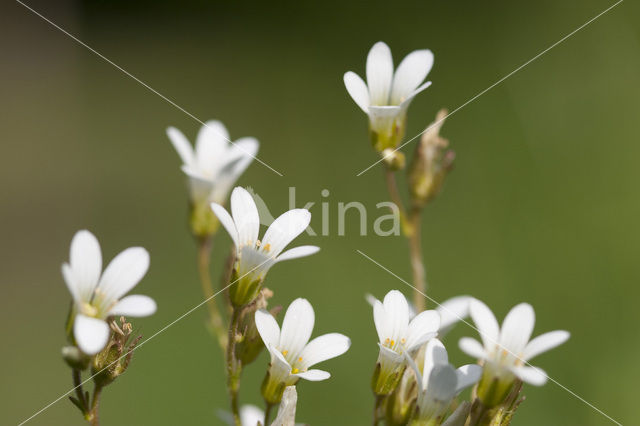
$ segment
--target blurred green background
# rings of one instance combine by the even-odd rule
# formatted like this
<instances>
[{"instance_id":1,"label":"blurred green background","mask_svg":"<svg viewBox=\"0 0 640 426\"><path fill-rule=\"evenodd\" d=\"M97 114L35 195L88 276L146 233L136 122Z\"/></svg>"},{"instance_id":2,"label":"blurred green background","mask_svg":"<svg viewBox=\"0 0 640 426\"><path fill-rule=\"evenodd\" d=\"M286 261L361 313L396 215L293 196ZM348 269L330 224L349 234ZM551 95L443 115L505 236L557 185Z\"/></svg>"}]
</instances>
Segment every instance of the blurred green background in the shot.
<instances>
[{"instance_id":1,"label":"blurred green background","mask_svg":"<svg viewBox=\"0 0 640 426\"><path fill-rule=\"evenodd\" d=\"M221 119L234 138L251 135L261 140L260 158L284 174L282 178L255 162L238 183L252 186L276 215L288 208L288 187L296 186L298 207L314 200L312 227L320 229L320 202L329 202L331 236L303 237L298 242L322 246L319 255L274 267L266 284L276 292L275 303L286 305L296 297L307 297L316 309L316 335L337 330L350 336L354 345L346 355L321 365L334 375L328 382L299 384L298 419L317 425L368 425L373 401L368 382L378 352L371 310L362 297L368 291L380 297L394 287L411 294L403 284L356 253L358 248L406 279L411 278L405 241L400 237L358 236L357 215L351 212L345 237L337 236L337 202L361 201L369 207L368 230L381 213L374 205L387 199L379 165L358 178L356 174L377 159L369 146L365 117L343 89L342 74L349 69L363 75L367 50L379 39L390 44L396 63L413 49L430 48L435 54L431 88L417 97L410 110L408 136L419 133L441 107L455 108L612 4L604 0L571 1L323 2L314 4L291 2L137 1L32 1L28 4L202 120ZM623 424L637 423L640 346L638 298L640 238L639 213L640 7L628 0L447 120L443 133L457 153L456 167L442 194L426 213L423 235L431 296L437 300L468 293L487 301L501 320L511 306L524 300L533 304L537 312L536 334L561 327L572 332L570 342L535 361L555 379ZM98 235L106 262L127 246L142 245L151 252L151 269L136 291L154 296L160 308L155 316L134 321L137 329L148 337L202 300L195 269L195 248L186 227L186 191L177 156L164 133L168 124L179 127L193 140L199 124L17 3L2 4L2 65L0 71L2 144L0 154L0 277L0 329L1 337L0 424L17 424L71 388L70 373L60 358L69 296L59 272L75 230L86 228ZM204 327L204 307L179 322L136 352L131 370L104 392L102 425L219 425L215 411L227 408L221 355ZM607 425L608 420L552 382L541 388L528 387L514 425ZM78 411L63 399L29 422L34 425L82 425ZM265 354L245 371L241 401L260 404L258 387L268 362ZM458 337L477 334L463 324L444 340L455 364L472 361L457 349ZM219 233L213 262L217 278L231 240Z\"/></svg>"}]
</instances>

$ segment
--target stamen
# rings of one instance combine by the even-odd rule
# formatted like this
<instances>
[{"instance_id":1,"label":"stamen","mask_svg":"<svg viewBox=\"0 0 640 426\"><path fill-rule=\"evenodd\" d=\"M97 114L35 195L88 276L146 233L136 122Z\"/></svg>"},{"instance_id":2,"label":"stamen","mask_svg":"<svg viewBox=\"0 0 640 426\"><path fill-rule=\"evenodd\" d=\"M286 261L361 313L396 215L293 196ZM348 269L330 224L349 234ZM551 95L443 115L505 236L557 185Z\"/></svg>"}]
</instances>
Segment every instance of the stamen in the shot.
<instances>
[{"instance_id":1,"label":"stamen","mask_svg":"<svg viewBox=\"0 0 640 426\"><path fill-rule=\"evenodd\" d=\"M300 357L298 358L298 362L302 362L302 359L304 358Z\"/></svg>"},{"instance_id":2,"label":"stamen","mask_svg":"<svg viewBox=\"0 0 640 426\"><path fill-rule=\"evenodd\" d=\"M287 356L288 352L288 350L283 350L282 353L285 357Z\"/></svg>"},{"instance_id":3,"label":"stamen","mask_svg":"<svg viewBox=\"0 0 640 426\"><path fill-rule=\"evenodd\" d=\"M267 243L263 248L263 249L265 252L269 252L271 248L271 244L269 243Z\"/></svg>"},{"instance_id":4,"label":"stamen","mask_svg":"<svg viewBox=\"0 0 640 426\"><path fill-rule=\"evenodd\" d=\"M299 373L299 369L297 368L293 368L292 370L292 374L296 374Z\"/></svg>"}]
</instances>

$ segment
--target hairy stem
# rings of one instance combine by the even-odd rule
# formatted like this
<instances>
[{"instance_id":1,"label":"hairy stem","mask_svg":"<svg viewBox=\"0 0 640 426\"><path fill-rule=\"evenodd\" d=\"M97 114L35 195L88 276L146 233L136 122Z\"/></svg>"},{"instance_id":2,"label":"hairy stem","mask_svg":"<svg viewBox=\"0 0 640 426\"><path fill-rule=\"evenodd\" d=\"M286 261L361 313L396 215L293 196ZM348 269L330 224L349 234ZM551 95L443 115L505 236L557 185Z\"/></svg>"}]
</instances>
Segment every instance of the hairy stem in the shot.
<instances>
[{"instance_id":1,"label":"hairy stem","mask_svg":"<svg viewBox=\"0 0 640 426\"><path fill-rule=\"evenodd\" d=\"M73 383L75 388L76 396L83 408L83 415L86 416L89 410L88 403L86 400L85 395L82 384L81 375L81 370L74 368L72 371L72 375Z\"/></svg>"},{"instance_id":2,"label":"hairy stem","mask_svg":"<svg viewBox=\"0 0 640 426\"><path fill-rule=\"evenodd\" d=\"M231 409L236 426L241 426L240 419L238 399L238 395L240 384L240 377L242 369L242 362L235 357L236 336L242 308L234 308L231 319L229 330L226 358L227 364L228 388L230 397Z\"/></svg>"},{"instance_id":3,"label":"hairy stem","mask_svg":"<svg viewBox=\"0 0 640 426\"><path fill-rule=\"evenodd\" d=\"M90 422L91 426L99 426L99 402L103 387L96 384L94 391L91 407L90 416Z\"/></svg>"},{"instance_id":4,"label":"hairy stem","mask_svg":"<svg viewBox=\"0 0 640 426\"><path fill-rule=\"evenodd\" d=\"M216 336L220 346L224 352L227 346L227 335L224 323L217 302L214 297L214 293L210 273L210 257L212 246L212 239L210 237L199 240L198 247L198 270L203 293L207 301L207 306L211 327Z\"/></svg>"},{"instance_id":5,"label":"hairy stem","mask_svg":"<svg viewBox=\"0 0 640 426\"><path fill-rule=\"evenodd\" d=\"M413 208L410 215L411 233L408 237L409 241L410 259L412 271L414 291L413 300L416 312L422 312L425 308L425 294L427 287L425 267L423 261L421 237L421 208Z\"/></svg>"}]
</instances>

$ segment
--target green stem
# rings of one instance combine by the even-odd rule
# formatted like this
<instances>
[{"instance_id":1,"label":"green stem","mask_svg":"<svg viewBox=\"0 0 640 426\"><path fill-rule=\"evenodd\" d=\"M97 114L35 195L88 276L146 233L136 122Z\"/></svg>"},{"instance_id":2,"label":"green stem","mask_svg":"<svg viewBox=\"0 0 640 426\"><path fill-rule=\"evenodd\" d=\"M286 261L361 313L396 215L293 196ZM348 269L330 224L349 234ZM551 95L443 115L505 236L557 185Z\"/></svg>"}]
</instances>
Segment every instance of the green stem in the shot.
<instances>
[{"instance_id":1,"label":"green stem","mask_svg":"<svg viewBox=\"0 0 640 426\"><path fill-rule=\"evenodd\" d=\"M88 401L86 401L81 379L81 370L73 368L72 371L72 377L75 390L77 398L83 408L83 414L85 417L88 413L89 409L88 405Z\"/></svg>"},{"instance_id":2,"label":"green stem","mask_svg":"<svg viewBox=\"0 0 640 426\"><path fill-rule=\"evenodd\" d=\"M239 319L241 315L241 308L234 308L231 319L229 330L226 358L227 364L228 388L230 397L231 409L234 419L235 426L241 426L238 399L238 395L240 384L240 377L242 369L242 363L235 357L236 336L238 327Z\"/></svg>"},{"instance_id":3,"label":"green stem","mask_svg":"<svg viewBox=\"0 0 640 426\"><path fill-rule=\"evenodd\" d=\"M469 422L467 426L477 426L485 424L483 421L489 411L487 407L477 398L473 402L470 412L469 417Z\"/></svg>"},{"instance_id":4,"label":"green stem","mask_svg":"<svg viewBox=\"0 0 640 426\"><path fill-rule=\"evenodd\" d=\"M410 223L411 233L408 238L409 242L410 260L412 269L414 292L413 298L415 307L417 312L422 312L425 308L425 296L427 287L425 267L423 261L421 237L421 208L414 207L411 212L409 220Z\"/></svg>"},{"instance_id":5,"label":"green stem","mask_svg":"<svg viewBox=\"0 0 640 426\"><path fill-rule=\"evenodd\" d=\"M266 402L266 406L265 410L263 426L268 426L269 422L270 413L274 405L275 404L273 404Z\"/></svg>"},{"instance_id":6,"label":"green stem","mask_svg":"<svg viewBox=\"0 0 640 426\"><path fill-rule=\"evenodd\" d=\"M103 387L96 384L94 391L91 407L90 416L90 422L91 426L99 426L99 403L101 394Z\"/></svg>"},{"instance_id":7,"label":"green stem","mask_svg":"<svg viewBox=\"0 0 640 426\"><path fill-rule=\"evenodd\" d=\"M212 241L211 236L200 240L198 244L198 270L203 293L207 301L206 305L209 313L211 327L216 336L220 346L224 352L227 346L227 335L224 324L217 302L214 297L214 293L210 273L210 258L212 246Z\"/></svg>"},{"instance_id":8,"label":"green stem","mask_svg":"<svg viewBox=\"0 0 640 426\"><path fill-rule=\"evenodd\" d=\"M373 420L372 425L374 426L378 425L379 422L382 421L383 411L383 406L385 399L386 401L386 396L379 395L375 395L375 402L373 412Z\"/></svg>"}]
</instances>

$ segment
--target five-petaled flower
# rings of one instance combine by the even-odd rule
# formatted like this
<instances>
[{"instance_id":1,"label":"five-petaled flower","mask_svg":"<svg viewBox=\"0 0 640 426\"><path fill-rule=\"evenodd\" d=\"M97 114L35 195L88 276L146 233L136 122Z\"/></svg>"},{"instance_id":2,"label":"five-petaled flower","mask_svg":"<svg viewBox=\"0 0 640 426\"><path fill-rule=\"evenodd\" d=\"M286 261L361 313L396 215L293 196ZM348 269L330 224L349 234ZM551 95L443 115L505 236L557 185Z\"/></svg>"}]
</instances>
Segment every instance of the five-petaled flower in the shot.
<instances>
[{"instance_id":1,"label":"five-petaled flower","mask_svg":"<svg viewBox=\"0 0 640 426\"><path fill-rule=\"evenodd\" d=\"M410 320L410 309L406 299L402 293L396 290L391 290L385 297L383 302L376 300L373 305L374 320L379 340L380 349L373 381L373 391L379 395L386 395L393 391L401 377L405 367L404 352L413 353L431 338L435 337L440 326L440 315L434 310L423 311Z\"/></svg>"},{"instance_id":2,"label":"five-petaled flower","mask_svg":"<svg viewBox=\"0 0 640 426\"><path fill-rule=\"evenodd\" d=\"M231 188L240 176L246 169L257 154L259 143L255 138L247 137L231 142L225 126L220 121L209 121L201 127L197 137L194 149L181 131L173 127L167 128L167 134L183 162L182 169L189 179L189 187L192 205L191 224L193 232L199 236L206 236L216 231L217 225L209 208L209 203L214 202L224 204Z\"/></svg>"},{"instance_id":3,"label":"five-petaled flower","mask_svg":"<svg viewBox=\"0 0 640 426\"><path fill-rule=\"evenodd\" d=\"M83 230L76 233L71 244L69 263L63 263L62 270L64 279L74 301L72 314L73 324L73 338L80 349L87 355L93 355L101 351L108 342L110 331L107 321L109 317L120 315L124 316L141 317L153 314L156 310L156 303L150 297L142 295L132 295L122 298L127 293L142 279L149 267L149 254L144 248L134 247L124 250L114 258L102 273L102 258L100 246L95 236L88 231Z\"/></svg>"},{"instance_id":4,"label":"five-petaled flower","mask_svg":"<svg viewBox=\"0 0 640 426\"><path fill-rule=\"evenodd\" d=\"M418 367L411 357L405 354L408 363L413 369L418 385L417 411L415 415L418 420L427 424L431 421L439 425L456 395L466 388L476 383L482 375L482 367L474 364L465 365L456 369L449 363L447 351L441 341L434 338L429 341L426 346L422 371Z\"/></svg>"},{"instance_id":5,"label":"five-petaled flower","mask_svg":"<svg viewBox=\"0 0 640 426\"><path fill-rule=\"evenodd\" d=\"M547 382L547 376L544 371L536 367L526 365L530 359L563 343L570 337L569 332L561 330L551 331L538 336L530 341L535 321L534 309L528 303L522 303L512 308L505 318L501 328L490 308L481 301L474 299L470 305L470 314L479 332L483 343L468 337L462 338L459 342L460 349L469 355L484 361L484 374L478 388L478 395L487 406L494 406L501 402L517 378L524 382L539 386Z\"/></svg>"},{"instance_id":6,"label":"five-petaled flower","mask_svg":"<svg viewBox=\"0 0 640 426\"><path fill-rule=\"evenodd\" d=\"M286 312L281 329L274 318L268 311L262 310L257 311L255 315L255 322L262 339L271 356L270 367L262 387L263 396L270 404L279 402L285 387L295 384L300 378L311 381L321 381L329 378L330 374L326 371L315 369L309 369L315 364L341 355L349 349L351 343L348 337L338 333L331 333L320 336L309 341L314 327L315 315L311 305L306 299L298 298L291 303Z\"/></svg>"},{"instance_id":7,"label":"five-petaled flower","mask_svg":"<svg viewBox=\"0 0 640 426\"><path fill-rule=\"evenodd\" d=\"M315 246L301 246L282 252L289 243L306 229L309 224L311 215L307 209L295 209L287 211L277 218L268 228L262 240L258 240L260 223L258 211L255 202L249 192L240 187L235 187L231 196L231 216L221 204L212 203L211 208L231 237L236 247L236 262L234 268L233 284L229 288L231 299L234 305L241 306L253 300L257 294L268 270L277 262L307 256L315 253L320 249Z\"/></svg>"},{"instance_id":8,"label":"five-petaled flower","mask_svg":"<svg viewBox=\"0 0 640 426\"><path fill-rule=\"evenodd\" d=\"M404 135L406 123L406 112L412 100L416 95L430 86L431 82L422 83L433 66L433 53L429 50L417 50L406 56L394 72L392 55L388 46L383 42L377 42L370 50L367 58L366 67L367 84L355 73L350 71L344 74L344 83L348 92L356 103L369 117L373 145L378 152L396 147Z\"/></svg>"}]
</instances>

